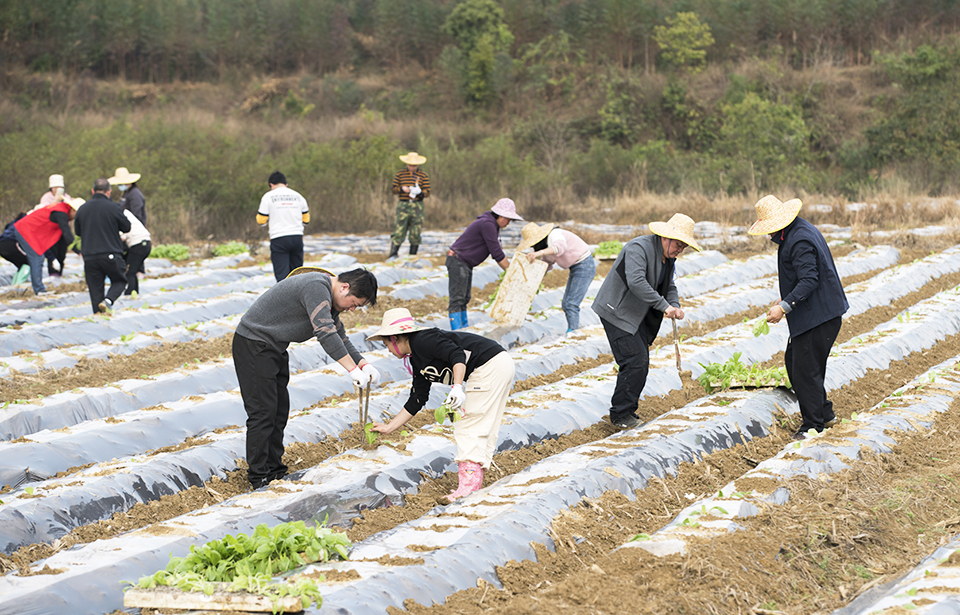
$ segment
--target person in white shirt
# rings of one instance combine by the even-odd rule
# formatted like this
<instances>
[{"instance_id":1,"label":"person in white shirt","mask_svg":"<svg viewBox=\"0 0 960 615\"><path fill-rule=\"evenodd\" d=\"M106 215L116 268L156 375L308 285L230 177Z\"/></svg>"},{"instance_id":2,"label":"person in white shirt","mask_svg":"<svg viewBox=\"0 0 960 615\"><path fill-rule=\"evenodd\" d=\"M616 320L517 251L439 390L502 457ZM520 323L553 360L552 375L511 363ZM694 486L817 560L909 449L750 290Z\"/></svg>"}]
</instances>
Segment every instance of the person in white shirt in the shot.
<instances>
[{"instance_id":1,"label":"person in white shirt","mask_svg":"<svg viewBox=\"0 0 960 615\"><path fill-rule=\"evenodd\" d=\"M124 209L123 214L130 221L131 229L128 233L121 233L121 238L126 248L123 256L126 264L127 286L124 293L126 295L138 294L138 274L142 265L152 251L151 235L138 218L129 210Z\"/></svg>"},{"instance_id":2,"label":"person in white shirt","mask_svg":"<svg viewBox=\"0 0 960 615\"><path fill-rule=\"evenodd\" d=\"M286 278L291 271L303 265L303 235L304 225L309 223L309 212L308 205L304 197L288 187L285 175L278 170L270 175L268 182L270 189L261 199L257 215L257 221L261 226L269 224L268 228L270 237L271 257L275 277L278 282Z\"/></svg>"}]
</instances>

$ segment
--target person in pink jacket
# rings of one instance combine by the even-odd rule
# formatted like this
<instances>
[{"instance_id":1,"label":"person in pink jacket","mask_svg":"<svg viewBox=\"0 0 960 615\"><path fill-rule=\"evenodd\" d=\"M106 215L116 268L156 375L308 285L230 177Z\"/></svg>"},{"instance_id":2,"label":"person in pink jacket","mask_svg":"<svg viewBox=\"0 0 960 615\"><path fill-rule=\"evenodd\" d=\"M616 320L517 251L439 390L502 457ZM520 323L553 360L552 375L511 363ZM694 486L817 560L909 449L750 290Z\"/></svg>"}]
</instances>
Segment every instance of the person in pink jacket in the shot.
<instances>
[{"instance_id":1,"label":"person in pink jacket","mask_svg":"<svg viewBox=\"0 0 960 615\"><path fill-rule=\"evenodd\" d=\"M519 250L534 249L526 255L530 264L539 258L549 264L548 271L555 265L569 271L567 283L561 303L561 307L566 317L569 333L579 328L580 305L596 272L596 266L590 247L579 237L571 232L557 227L551 223L540 226L534 223L528 223L522 230L522 240Z\"/></svg>"}]
</instances>

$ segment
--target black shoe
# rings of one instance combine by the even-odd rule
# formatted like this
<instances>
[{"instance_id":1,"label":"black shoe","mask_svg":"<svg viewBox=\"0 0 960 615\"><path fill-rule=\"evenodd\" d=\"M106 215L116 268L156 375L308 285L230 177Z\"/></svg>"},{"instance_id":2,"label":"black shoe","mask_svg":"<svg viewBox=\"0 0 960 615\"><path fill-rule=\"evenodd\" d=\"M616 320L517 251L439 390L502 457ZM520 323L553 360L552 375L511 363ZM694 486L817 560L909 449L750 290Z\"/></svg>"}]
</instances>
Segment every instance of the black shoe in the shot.
<instances>
[{"instance_id":1,"label":"black shoe","mask_svg":"<svg viewBox=\"0 0 960 615\"><path fill-rule=\"evenodd\" d=\"M611 419L612 424L616 427L624 430L628 429L632 429L639 426L641 423L639 419L632 415L628 415L628 416L622 419L615 421Z\"/></svg>"},{"instance_id":2,"label":"black shoe","mask_svg":"<svg viewBox=\"0 0 960 615\"><path fill-rule=\"evenodd\" d=\"M409 255L416 255L418 251L419 245L419 244L415 245L411 244L409 250Z\"/></svg>"},{"instance_id":3,"label":"black shoe","mask_svg":"<svg viewBox=\"0 0 960 615\"><path fill-rule=\"evenodd\" d=\"M792 442L793 441L801 441L805 439L807 431L799 430L798 431L794 433L791 437Z\"/></svg>"},{"instance_id":4,"label":"black shoe","mask_svg":"<svg viewBox=\"0 0 960 615\"><path fill-rule=\"evenodd\" d=\"M265 477L267 478L255 479L257 480L249 479L253 490L257 490L268 485L271 481L273 477Z\"/></svg>"},{"instance_id":5,"label":"black shoe","mask_svg":"<svg viewBox=\"0 0 960 615\"><path fill-rule=\"evenodd\" d=\"M389 256L386 258L390 259L397 258L399 253L400 245L398 244L393 244L392 242Z\"/></svg>"}]
</instances>

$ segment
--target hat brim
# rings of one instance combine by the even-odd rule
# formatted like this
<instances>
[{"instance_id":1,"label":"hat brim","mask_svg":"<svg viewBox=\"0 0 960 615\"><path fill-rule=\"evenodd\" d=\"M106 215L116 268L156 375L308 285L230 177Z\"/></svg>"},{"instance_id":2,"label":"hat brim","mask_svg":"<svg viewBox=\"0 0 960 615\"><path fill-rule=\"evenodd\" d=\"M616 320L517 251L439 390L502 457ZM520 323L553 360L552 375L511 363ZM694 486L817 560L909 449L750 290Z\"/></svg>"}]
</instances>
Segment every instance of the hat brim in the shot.
<instances>
[{"instance_id":1,"label":"hat brim","mask_svg":"<svg viewBox=\"0 0 960 615\"><path fill-rule=\"evenodd\" d=\"M403 156L399 156L399 159L406 164L417 166L424 164L428 160L422 156L415 157Z\"/></svg>"},{"instance_id":2,"label":"hat brim","mask_svg":"<svg viewBox=\"0 0 960 615\"><path fill-rule=\"evenodd\" d=\"M129 184L134 183L140 179L141 174L137 173L132 173L125 176L114 176L108 179L108 182L112 185Z\"/></svg>"},{"instance_id":3,"label":"hat brim","mask_svg":"<svg viewBox=\"0 0 960 615\"><path fill-rule=\"evenodd\" d=\"M757 220L747 231L749 235L763 235L772 233L784 229L796 219L802 206L802 201L799 199L792 199L782 203L777 216L762 220Z\"/></svg>"},{"instance_id":4,"label":"hat brim","mask_svg":"<svg viewBox=\"0 0 960 615\"><path fill-rule=\"evenodd\" d=\"M538 227L537 235L529 239L523 239L517 249L518 251L522 251L537 244L549 235L550 232L555 228L555 224L549 223L542 226Z\"/></svg>"},{"instance_id":5,"label":"hat brim","mask_svg":"<svg viewBox=\"0 0 960 615\"><path fill-rule=\"evenodd\" d=\"M405 335L424 330L426 328L415 325L411 328L401 329L397 326L391 326L383 327L372 335L367 337L366 340L370 342L376 341L380 341L385 343L388 338L392 336Z\"/></svg>"},{"instance_id":6,"label":"hat brim","mask_svg":"<svg viewBox=\"0 0 960 615\"><path fill-rule=\"evenodd\" d=\"M672 227L666 223L657 221L649 223L648 227L651 232L659 236L684 242L699 253L702 249L692 236L687 237L683 236L679 233L676 233Z\"/></svg>"}]
</instances>

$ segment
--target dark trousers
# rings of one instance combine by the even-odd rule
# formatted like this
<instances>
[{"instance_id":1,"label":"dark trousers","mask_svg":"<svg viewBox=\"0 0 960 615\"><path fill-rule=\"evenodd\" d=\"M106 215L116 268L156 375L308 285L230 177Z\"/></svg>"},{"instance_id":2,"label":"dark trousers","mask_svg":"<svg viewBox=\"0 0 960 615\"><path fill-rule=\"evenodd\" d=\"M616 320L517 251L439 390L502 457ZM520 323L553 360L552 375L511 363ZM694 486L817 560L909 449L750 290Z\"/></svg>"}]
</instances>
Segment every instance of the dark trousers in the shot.
<instances>
[{"instance_id":1,"label":"dark trousers","mask_svg":"<svg viewBox=\"0 0 960 615\"><path fill-rule=\"evenodd\" d=\"M815 429L819 432L824 429L824 424L835 418L832 401L828 400L824 385L826 365L829 354L841 328L842 318L838 316L820 325L789 340L784 355L785 366L793 388L797 396L803 421L800 430L804 431Z\"/></svg>"},{"instance_id":2,"label":"dark trousers","mask_svg":"<svg viewBox=\"0 0 960 615\"><path fill-rule=\"evenodd\" d=\"M65 238L61 235L57 242L44 253L47 260L49 275L62 274L68 248L68 244ZM55 266L55 261L59 263L59 270Z\"/></svg>"},{"instance_id":3,"label":"dark trousers","mask_svg":"<svg viewBox=\"0 0 960 615\"><path fill-rule=\"evenodd\" d=\"M0 241L0 257L4 258L16 266L18 270L24 265L28 265L27 256L18 248L16 239Z\"/></svg>"},{"instance_id":4,"label":"dark trousers","mask_svg":"<svg viewBox=\"0 0 960 615\"><path fill-rule=\"evenodd\" d=\"M619 370L611 402L610 415L611 422L616 423L630 416L637 418L635 412L638 406L638 401L645 385L649 369L649 345L653 340L643 323L635 333L630 333L619 328L601 318L601 322Z\"/></svg>"},{"instance_id":5,"label":"dark trousers","mask_svg":"<svg viewBox=\"0 0 960 615\"><path fill-rule=\"evenodd\" d=\"M248 465L248 478L255 487L263 480L285 475L287 468L281 461L284 452L283 433L288 419L290 402L287 387L290 375L287 351L279 352L264 342L257 341L235 334L233 341L233 357L245 410L247 414L246 454Z\"/></svg>"},{"instance_id":6,"label":"dark trousers","mask_svg":"<svg viewBox=\"0 0 960 615\"><path fill-rule=\"evenodd\" d=\"M281 281L287 277L291 271L303 265L304 254L303 241L302 235L291 235L272 239L270 243L271 253L271 260L276 281Z\"/></svg>"},{"instance_id":7,"label":"dark trousers","mask_svg":"<svg viewBox=\"0 0 960 615\"><path fill-rule=\"evenodd\" d=\"M127 286L124 294L129 295L133 292L139 292L137 272L140 271L145 260L149 255L152 249L152 243L149 239L129 247L124 256L126 267Z\"/></svg>"},{"instance_id":8,"label":"dark trousers","mask_svg":"<svg viewBox=\"0 0 960 615\"><path fill-rule=\"evenodd\" d=\"M448 255L445 262L448 274L448 312L452 314L465 311L471 299L472 293L472 268L461 260L455 255Z\"/></svg>"},{"instance_id":9,"label":"dark trousers","mask_svg":"<svg viewBox=\"0 0 960 615\"><path fill-rule=\"evenodd\" d=\"M105 278L110 278L111 284L105 297L114 302L122 295L127 284L127 279L125 273L125 264L120 254L84 257L84 272L94 314L100 313L99 305L104 299Z\"/></svg>"}]
</instances>

